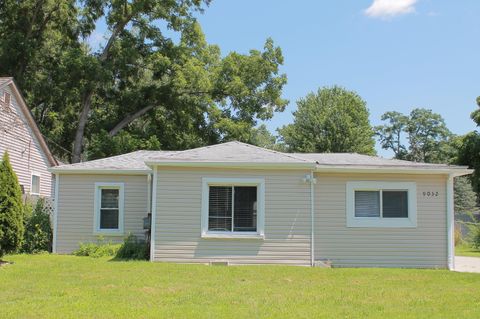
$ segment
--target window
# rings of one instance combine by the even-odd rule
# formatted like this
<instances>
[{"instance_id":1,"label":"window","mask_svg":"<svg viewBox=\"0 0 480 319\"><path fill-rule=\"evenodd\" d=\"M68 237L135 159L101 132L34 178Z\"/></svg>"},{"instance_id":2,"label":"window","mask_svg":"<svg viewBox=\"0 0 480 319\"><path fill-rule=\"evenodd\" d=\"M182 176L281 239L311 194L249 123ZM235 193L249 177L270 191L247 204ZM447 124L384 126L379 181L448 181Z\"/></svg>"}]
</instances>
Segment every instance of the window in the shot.
<instances>
[{"instance_id":1,"label":"window","mask_svg":"<svg viewBox=\"0 0 480 319\"><path fill-rule=\"evenodd\" d=\"M217 238L228 238L232 237L245 238L262 238L264 233L263 227L264 211L264 179L258 179L236 178L234 179L214 178L203 178L202 219L202 237Z\"/></svg>"},{"instance_id":2,"label":"window","mask_svg":"<svg viewBox=\"0 0 480 319\"><path fill-rule=\"evenodd\" d=\"M347 227L416 227L416 184L405 182L347 182Z\"/></svg>"},{"instance_id":3,"label":"window","mask_svg":"<svg viewBox=\"0 0 480 319\"><path fill-rule=\"evenodd\" d=\"M39 195L40 193L40 175L38 174L32 174L31 177L31 184L30 193L33 195Z\"/></svg>"},{"instance_id":4,"label":"window","mask_svg":"<svg viewBox=\"0 0 480 319\"><path fill-rule=\"evenodd\" d=\"M119 234L123 232L123 216L124 196L123 183L95 183L96 190L95 193L95 232Z\"/></svg>"}]
</instances>

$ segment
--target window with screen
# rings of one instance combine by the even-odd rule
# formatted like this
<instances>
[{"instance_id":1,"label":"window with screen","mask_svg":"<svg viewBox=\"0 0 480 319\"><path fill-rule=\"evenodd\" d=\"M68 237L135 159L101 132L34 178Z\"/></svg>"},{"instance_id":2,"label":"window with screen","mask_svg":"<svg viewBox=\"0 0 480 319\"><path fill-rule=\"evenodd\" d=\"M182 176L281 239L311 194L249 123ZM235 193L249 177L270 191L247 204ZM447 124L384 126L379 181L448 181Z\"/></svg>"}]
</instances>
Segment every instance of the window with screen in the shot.
<instances>
[{"instance_id":1,"label":"window with screen","mask_svg":"<svg viewBox=\"0 0 480 319\"><path fill-rule=\"evenodd\" d=\"M96 224L95 229L98 232L121 232L123 229L123 183L96 183L95 216L95 220Z\"/></svg>"},{"instance_id":2,"label":"window with screen","mask_svg":"<svg viewBox=\"0 0 480 319\"><path fill-rule=\"evenodd\" d=\"M40 194L40 176L38 175L32 174L31 179L31 188L30 190L31 194L36 195Z\"/></svg>"},{"instance_id":3,"label":"window with screen","mask_svg":"<svg viewBox=\"0 0 480 319\"><path fill-rule=\"evenodd\" d=\"M202 236L209 237L208 235L215 237L222 237L222 233L225 237L236 236L243 238L247 236L253 236L262 237L264 233L264 180L256 178L203 178L202 199Z\"/></svg>"},{"instance_id":4,"label":"window with screen","mask_svg":"<svg viewBox=\"0 0 480 319\"><path fill-rule=\"evenodd\" d=\"M416 227L416 184L412 182L392 182L356 181L347 183L347 227Z\"/></svg>"}]
</instances>

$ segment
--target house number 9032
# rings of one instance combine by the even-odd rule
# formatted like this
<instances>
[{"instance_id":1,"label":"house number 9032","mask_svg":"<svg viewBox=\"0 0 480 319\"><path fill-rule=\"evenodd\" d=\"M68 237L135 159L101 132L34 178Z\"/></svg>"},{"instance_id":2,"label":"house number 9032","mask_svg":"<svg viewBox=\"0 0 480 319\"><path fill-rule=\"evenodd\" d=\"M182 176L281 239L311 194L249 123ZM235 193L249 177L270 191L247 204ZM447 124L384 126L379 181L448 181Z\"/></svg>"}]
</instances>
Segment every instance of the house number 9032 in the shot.
<instances>
[{"instance_id":1,"label":"house number 9032","mask_svg":"<svg viewBox=\"0 0 480 319\"><path fill-rule=\"evenodd\" d=\"M424 197L437 197L439 196L439 192L437 191L424 191L423 194Z\"/></svg>"}]
</instances>

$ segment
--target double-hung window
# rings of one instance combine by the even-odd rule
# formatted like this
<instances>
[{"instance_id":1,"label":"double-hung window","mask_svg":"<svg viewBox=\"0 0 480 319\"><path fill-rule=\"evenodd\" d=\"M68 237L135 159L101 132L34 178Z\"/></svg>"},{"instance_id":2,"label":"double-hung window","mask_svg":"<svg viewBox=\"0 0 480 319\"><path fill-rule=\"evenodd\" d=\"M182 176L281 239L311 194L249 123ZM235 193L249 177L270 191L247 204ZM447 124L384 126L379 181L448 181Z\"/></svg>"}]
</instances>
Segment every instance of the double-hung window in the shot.
<instances>
[{"instance_id":1,"label":"double-hung window","mask_svg":"<svg viewBox=\"0 0 480 319\"><path fill-rule=\"evenodd\" d=\"M31 181L30 194L33 195L39 195L40 193L40 174L36 173L32 173L31 176Z\"/></svg>"},{"instance_id":2,"label":"double-hung window","mask_svg":"<svg viewBox=\"0 0 480 319\"><path fill-rule=\"evenodd\" d=\"M347 182L347 227L416 227L416 187L415 183L403 182L381 182L367 181L363 182Z\"/></svg>"},{"instance_id":3,"label":"double-hung window","mask_svg":"<svg viewBox=\"0 0 480 319\"><path fill-rule=\"evenodd\" d=\"M261 238L264 233L264 180L252 178L204 178L202 189L202 237L221 238L233 238L237 237L242 238Z\"/></svg>"},{"instance_id":4,"label":"double-hung window","mask_svg":"<svg viewBox=\"0 0 480 319\"><path fill-rule=\"evenodd\" d=\"M94 231L98 233L106 233L119 234L123 233L124 188L123 183L95 183L95 227Z\"/></svg>"}]
</instances>

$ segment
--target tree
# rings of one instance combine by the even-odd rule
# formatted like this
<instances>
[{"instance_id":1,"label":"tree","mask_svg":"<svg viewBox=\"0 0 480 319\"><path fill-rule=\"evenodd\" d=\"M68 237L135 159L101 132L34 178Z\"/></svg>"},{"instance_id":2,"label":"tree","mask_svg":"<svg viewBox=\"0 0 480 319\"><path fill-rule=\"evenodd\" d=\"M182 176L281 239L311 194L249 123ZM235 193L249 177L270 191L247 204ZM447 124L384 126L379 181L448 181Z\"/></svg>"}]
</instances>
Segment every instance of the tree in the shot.
<instances>
[{"instance_id":1,"label":"tree","mask_svg":"<svg viewBox=\"0 0 480 319\"><path fill-rule=\"evenodd\" d=\"M158 149L182 149L234 139L247 140L251 129L256 125L257 120L268 120L276 111L283 111L287 101L280 97L287 76L279 73L279 66L284 62L281 50L268 38L262 50L250 50L247 55L234 52L222 54L219 47L207 43L195 16L209 4L210 0L169 0L165 1L143 0L88 0L78 1L28 0L20 2L8 0L0 11L0 73L14 74L23 90L34 115L58 157L76 162L80 160L112 155L142 147ZM99 21L105 21L108 29L104 43L92 48L85 39L96 33ZM25 20L21 23L7 17L10 12L25 14ZM18 41L23 54L12 54ZM36 37L30 36L30 30L35 30Z\"/></svg>"},{"instance_id":2,"label":"tree","mask_svg":"<svg viewBox=\"0 0 480 319\"><path fill-rule=\"evenodd\" d=\"M282 140L286 145L289 151L302 152L355 152L363 154L375 154L374 146L373 131L369 121L369 112L363 99L356 93L337 86L320 88L316 93L311 93L297 102L297 109L294 113L294 123L284 126L278 130Z\"/></svg>"},{"instance_id":3,"label":"tree","mask_svg":"<svg viewBox=\"0 0 480 319\"><path fill-rule=\"evenodd\" d=\"M13 170L10 164L8 153L6 151L0 163L0 258L8 253L17 251L21 247L24 231L22 197L21 189L16 175Z\"/></svg>"},{"instance_id":4,"label":"tree","mask_svg":"<svg viewBox=\"0 0 480 319\"><path fill-rule=\"evenodd\" d=\"M416 108L407 116L397 112L387 112L380 118L388 123L374 128L382 148L392 150L396 159L405 159L418 162L426 162L430 163L439 162L449 162L452 153L450 140L453 138L453 134L447 128L444 120L440 114L434 113L430 109Z\"/></svg>"},{"instance_id":5,"label":"tree","mask_svg":"<svg viewBox=\"0 0 480 319\"><path fill-rule=\"evenodd\" d=\"M454 209L455 213L471 213L478 210L477 205L477 194L473 191L471 182L470 177L466 176L462 176L460 177L456 177L454 181L454 204L455 208Z\"/></svg>"},{"instance_id":6,"label":"tree","mask_svg":"<svg viewBox=\"0 0 480 319\"><path fill-rule=\"evenodd\" d=\"M277 143L277 138L269 132L265 124L261 124L258 128L253 128L250 132L250 137L248 143L264 148L273 150L282 151L283 150L281 145Z\"/></svg>"}]
</instances>

